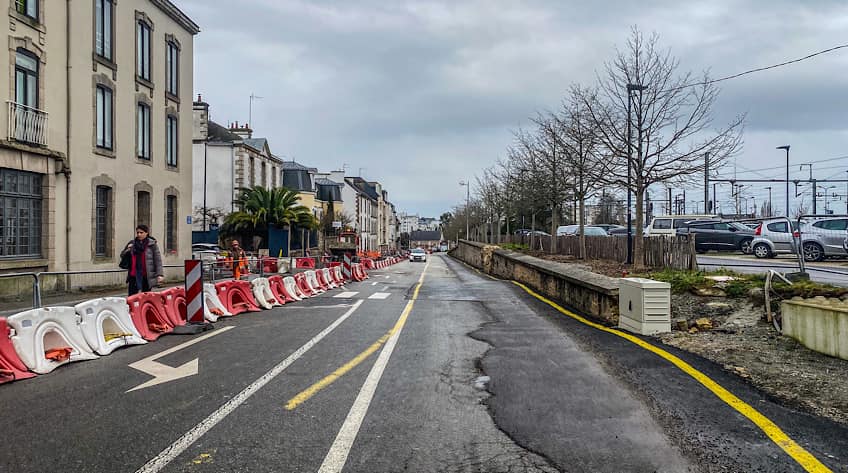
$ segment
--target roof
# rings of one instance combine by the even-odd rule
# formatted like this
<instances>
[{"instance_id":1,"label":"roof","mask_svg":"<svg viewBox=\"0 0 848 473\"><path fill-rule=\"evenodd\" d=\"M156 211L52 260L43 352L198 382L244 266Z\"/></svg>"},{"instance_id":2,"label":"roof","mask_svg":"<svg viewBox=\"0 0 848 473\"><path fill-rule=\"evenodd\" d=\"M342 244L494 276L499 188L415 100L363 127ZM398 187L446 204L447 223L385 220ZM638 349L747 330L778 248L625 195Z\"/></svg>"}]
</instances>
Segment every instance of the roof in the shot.
<instances>
[{"instance_id":1,"label":"roof","mask_svg":"<svg viewBox=\"0 0 848 473\"><path fill-rule=\"evenodd\" d=\"M317 185L334 186L342 186L343 184L336 182L326 178L318 178L314 180Z\"/></svg>"},{"instance_id":2,"label":"roof","mask_svg":"<svg viewBox=\"0 0 848 473\"><path fill-rule=\"evenodd\" d=\"M283 160L282 169L285 171L291 170L294 171L296 170L301 171L308 171L317 172L317 168L311 168L303 165L294 161L287 161Z\"/></svg>"},{"instance_id":3,"label":"roof","mask_svg":"<svg viewBox=\"0 0 848 473\"><path fill-rule=\"evenodd\" d=\"M265 138L248 138L244 139L244 143L249 146L259 151L264 151L267 141Z\"/></svg>"},{"instance_id":4,"label":"roof","mask_svg":"<svg viewBox=\"0 0 848 473\"><path fill-rule=\"evenodd\" d=\"M350 185L370 199L375 201L379 201L379 197L376 191L376 188L362 178L360 177L352 177L350 178L346 178Z\"/></svg>"},{"instance_id":5,"label":"roof","mask_svg":"<svg viewBox=\"0 0 848 473\"><path fill-rule=\"evenodd\" d=\"M209 141L218 142L241 142L243 138L238 135L229 131L226 127L222 126L210 120L208 122L208 137Z\"/></svg>"},{"instance_id":6,"label":"roof","mask_svg":"<svg viewBox=\"0 0 848 473\"><path fill-rule=\"evenodd\" d=\"M409 238L410 241L441 241L442 237L442 233L439 231L414 231L410 233Z\"/></svg>"},{"instance_id":7,"label":"roof","mask_svg":"<svg viewBox=\"0 0 848 473\"><path fill-rule=\"evenodd\" d=\"M195 23L170 0L151 0L153 4L165 13L185 30L193 35L200 33L200 27Z\"/></svg>"}]
</instances>

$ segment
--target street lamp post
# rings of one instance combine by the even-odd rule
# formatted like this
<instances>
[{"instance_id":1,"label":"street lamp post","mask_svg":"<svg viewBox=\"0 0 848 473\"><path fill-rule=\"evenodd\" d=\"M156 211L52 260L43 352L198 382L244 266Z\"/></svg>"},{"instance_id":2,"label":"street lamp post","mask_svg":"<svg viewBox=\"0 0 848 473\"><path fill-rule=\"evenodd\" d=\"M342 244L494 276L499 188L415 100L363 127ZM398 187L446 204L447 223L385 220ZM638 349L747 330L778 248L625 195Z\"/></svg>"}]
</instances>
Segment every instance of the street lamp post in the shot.
<instances>
[{"instance_id":1,"label":"street lamp post","mask_svg":"<svg viewBox=\"0 0 848 473\"><path fill-rule=\"evenodd\" d=\"M646 89L645 85L628 83L626 87L627 93L627 250L626 265L632 265L633 261L632 207L632 184L631 180L632 168L632 141L631 110L632 106L631 91L642 91Z\"/></svg>"},{"instance_id":2,"label":"street lamp post","mask_svg":"<svg viewBox=\"0 0 848 473\"><path fill-rule=\"evenodd\" d=\"M769 215L763 215L766 216L771 217L773 213L772 202L772 186L769 186L765 188L769 191L768 208Z\"/></svg>"},{"instance_id":3,"label":"street lamp post","mask_svg":"<svg viewBox=\"0 0 848 473\"><path fill-rule=\"evenodd\" d=\"M784 145L776 148L785 150L786 158L786 175L785 192L786 196L785 209L785 217L790 218L789 208L790 210L789 189L789 157L790 145Z\"/></svg>"},{"instance_id":4,"label":"street lamp post","mask_svg":"<svg viewBox=\"0 0 848 473\"><path fill-rule=\"evenodd\" d=\"M466 198L466 206L465 210L466 218L466 239L470 239L469 232L469 213L470 191L470 182L460 181L459 184L461 186L465 186L467 191Z\"/></svg>"}]
</instances>

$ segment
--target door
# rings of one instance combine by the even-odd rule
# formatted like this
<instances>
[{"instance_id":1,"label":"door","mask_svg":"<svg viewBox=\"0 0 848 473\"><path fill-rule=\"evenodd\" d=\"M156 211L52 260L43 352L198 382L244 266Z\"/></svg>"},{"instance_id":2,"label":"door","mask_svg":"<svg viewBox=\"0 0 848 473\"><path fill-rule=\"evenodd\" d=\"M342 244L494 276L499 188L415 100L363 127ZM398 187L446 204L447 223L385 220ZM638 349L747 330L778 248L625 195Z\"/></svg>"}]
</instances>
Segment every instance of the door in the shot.
<instances>
[{"instance_id":1,"label":"door","mask_svg":"<svg viewBox=\"0 0 848 473\"><path fill-rule=\"evenodd\" d=\"M766 225L767 232L764 236L771 240L774 245L776 252L793 252L792 235L789 231L788 222L782 221L780 222L774 222Z\"/></svg>"},{"instance_id":2,"label":"door","mask_svg":"<svg viewBox=\"0 0 848 473\"><path fill-rule=\"evenodd\" d=\"M821 222L815 226L821 227L822 241L825 246L825 255L842 255L846 254L843 245L846 235L846 228L848 228L848 219L834 219Z\"/></svg>"}]
</instances>

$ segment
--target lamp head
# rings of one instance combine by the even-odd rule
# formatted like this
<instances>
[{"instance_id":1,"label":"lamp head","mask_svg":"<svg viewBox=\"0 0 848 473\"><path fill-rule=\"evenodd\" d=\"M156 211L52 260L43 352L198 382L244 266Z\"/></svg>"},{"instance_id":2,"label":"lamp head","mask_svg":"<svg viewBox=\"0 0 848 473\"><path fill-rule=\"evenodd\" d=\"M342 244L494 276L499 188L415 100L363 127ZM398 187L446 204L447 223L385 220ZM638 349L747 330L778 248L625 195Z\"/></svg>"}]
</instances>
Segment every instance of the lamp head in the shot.
<instances>
[{"instance_id":1,"label":"lamp head","mask_svg":"<svg viewBox=\"0 0 848 473\"><path fill-rule=\"evenodd\" d=\"M775 148L777 149L781 149L789 151L788 150L790 149L790 145L782 145L784 146L779 146Z\"/></svg>"}]
</instances>

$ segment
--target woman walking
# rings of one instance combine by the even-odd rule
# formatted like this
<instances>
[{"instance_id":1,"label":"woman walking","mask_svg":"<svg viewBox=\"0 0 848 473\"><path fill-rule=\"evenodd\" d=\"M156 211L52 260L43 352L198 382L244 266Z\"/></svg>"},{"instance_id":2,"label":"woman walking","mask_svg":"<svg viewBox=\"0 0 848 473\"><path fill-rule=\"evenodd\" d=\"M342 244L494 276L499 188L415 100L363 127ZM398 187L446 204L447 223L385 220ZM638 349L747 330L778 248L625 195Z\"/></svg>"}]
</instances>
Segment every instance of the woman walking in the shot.
<instances>
[{"instance_id":1,"label":"woman walking","mask_svg":"<svg viewBox=\"0 0 848 473\"><path fill-rule=\"evenodd\" d=\"M129 242L121 254L122 259L129 254L131 260L127 276L128 294L133 295L139 292L147 292L161 283L164 278L164 272L161 255L156 240L149 235L149 229L147 225L139 224L136 228L136 238Z\"/></svg>"}]
</instances>

